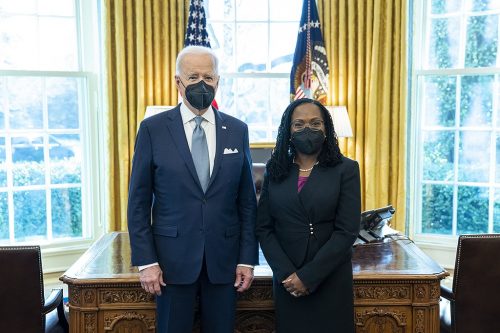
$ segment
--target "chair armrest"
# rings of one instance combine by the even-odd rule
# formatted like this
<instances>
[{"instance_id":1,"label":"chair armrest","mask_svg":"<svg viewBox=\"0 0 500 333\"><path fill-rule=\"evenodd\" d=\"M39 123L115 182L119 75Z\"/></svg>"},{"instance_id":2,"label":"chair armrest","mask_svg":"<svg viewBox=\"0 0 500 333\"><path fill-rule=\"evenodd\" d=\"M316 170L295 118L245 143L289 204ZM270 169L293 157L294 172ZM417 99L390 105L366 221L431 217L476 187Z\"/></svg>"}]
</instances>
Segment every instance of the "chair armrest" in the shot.
<instances>
[{"instance_id":1,"label":"chair armrest","mask_svg":"<svg viewBox=\"0 0 500 333\"><path fill-rule=\"evenodd\" d=\"M442 297L450 301L454 301L454 294L451 289L446 286L442 285L440 287L441 293L441 297Z\"/></svg>"},{"instance_id":2,"label":"chair armrest","mask_svg":"<svg viewBox=\"0 0 500 333\"><path fill-rule=\"evenodd\" d=\"M55 309L58 305L62 303L63 299L63 290L61 289L52 289L51 293L47 299L45 301L43 309L43 314L45 315Z\"/></svg>"},{"instance_id":3,"label":"chair armrest","mask_svg":"<svg viewBox=\"0 0 500 333\"><path fill-rule=\"evenodd\" d=\"M63 301L63 289L53 289L50 295L45 301L43 309L43 314L45 315L53 310L57 307L57 315L59 323L63 330L63 333L69 333L69 325L65 313Z\"/></svg>"}]
</instances>

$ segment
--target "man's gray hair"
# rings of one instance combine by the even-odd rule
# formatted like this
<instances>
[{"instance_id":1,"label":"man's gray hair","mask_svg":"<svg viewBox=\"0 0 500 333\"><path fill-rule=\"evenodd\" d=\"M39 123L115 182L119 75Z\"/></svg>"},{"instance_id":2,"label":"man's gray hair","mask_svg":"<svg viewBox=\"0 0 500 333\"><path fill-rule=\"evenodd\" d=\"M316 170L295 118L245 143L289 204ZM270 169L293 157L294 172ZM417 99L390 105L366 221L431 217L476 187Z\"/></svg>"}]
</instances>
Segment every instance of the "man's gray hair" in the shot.
<instances>
[{"instance_id":1,"label":"man's gray hair","mask_svg":"<svg viewBox=\"0 0 500 333\"><path fill-rule=\"evenodd\" d=\"M176 62L176 75L179 75L181 72L181 64L182 60L186 55L191 54L207 54L211 56L213 60L215 72L218 76L218 65L219 61L217 56L214 51L210 48L201 46L196 46L192 45L186 47L180 51L177 57Z\"/></svg>"}]
</instances>

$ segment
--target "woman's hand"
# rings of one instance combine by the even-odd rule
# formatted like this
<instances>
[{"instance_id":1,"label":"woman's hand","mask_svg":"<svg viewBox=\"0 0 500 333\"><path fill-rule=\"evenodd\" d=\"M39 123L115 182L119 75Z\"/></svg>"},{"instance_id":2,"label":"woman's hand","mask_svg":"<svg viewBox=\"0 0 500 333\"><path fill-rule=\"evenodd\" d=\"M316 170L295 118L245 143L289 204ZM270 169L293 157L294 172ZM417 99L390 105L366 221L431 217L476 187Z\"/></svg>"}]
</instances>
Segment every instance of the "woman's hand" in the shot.
<instances>
[{"instance_id":1,"label":"woman's hand","mask_svg":"<svg viewBox=\"0 0 500 333\"><path fill-rule=\"evenodd\" d=\"M288 278L283 281L282 282L282 283L285 288L292 296L296 297L305 296L309 294L309 292L296 273L292 273Z\"/></svg>"}]
</instances>

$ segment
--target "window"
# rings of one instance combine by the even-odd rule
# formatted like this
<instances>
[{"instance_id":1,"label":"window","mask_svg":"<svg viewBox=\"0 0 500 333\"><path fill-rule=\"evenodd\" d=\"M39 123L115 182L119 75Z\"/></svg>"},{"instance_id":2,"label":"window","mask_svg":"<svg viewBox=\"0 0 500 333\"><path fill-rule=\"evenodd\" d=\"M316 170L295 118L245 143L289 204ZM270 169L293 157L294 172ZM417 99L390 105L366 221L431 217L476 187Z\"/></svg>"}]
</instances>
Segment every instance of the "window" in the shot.
<instances>
[{"instance_id":1,"label":"window","mask_svg":"<svg viewBox=\"0 0 500 333\"><path fill-rule=\"evenodd\" d=\"M10 244L28 242L46 245L65 244L92 240L96 231L92 221L97 220L97 202L93 195L99 192L93 187L96 183L98 171L92 171L91 161L98 159L97 128L95 98L97 92L94 50L88 47L92 45L95 25L89 23L95 18L95 10L87 1L84 7L79 7L80 1L68 0L42 0L18 1L0 0L0 99L0 244ZM81 24L82 19L88 20L86 25Z\"/></svg>"},{"instance_id":2,"label":"window","mask_svg":"<svg viewBox=\"0 0 500 333\"><path fill-rule=\"evenodd\" d=\"M500 232L500 2L493 0L428 0L414 2L415 7L412 87L412 135L410 173L412 177L411 227L414 239L418 240L453 245L458 234Z\"/></svg>"},{"instance_id":3,"label":"window","mask_svg":"<svg viewBox=\"0 0 500 333\"><path fill-rule=\"evenodd\" d=\"M206 5L207 25L210 36L212 49L218 54L220 61L220 71L221 79L216 99L221 110L240 119L249 125L250 143L271 142L275 140L282 114L290 100L289 87L289 80L301 12L302 0L208 0Z\"/></svg>"}]
</instances>

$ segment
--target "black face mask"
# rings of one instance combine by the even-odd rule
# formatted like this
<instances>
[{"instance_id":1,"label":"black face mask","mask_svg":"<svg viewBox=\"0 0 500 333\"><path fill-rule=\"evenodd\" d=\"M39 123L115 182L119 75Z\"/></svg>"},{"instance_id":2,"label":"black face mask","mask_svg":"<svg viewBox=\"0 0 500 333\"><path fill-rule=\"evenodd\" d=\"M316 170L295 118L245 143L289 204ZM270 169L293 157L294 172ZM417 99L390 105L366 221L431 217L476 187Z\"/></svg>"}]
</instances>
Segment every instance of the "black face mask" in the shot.
<instances>
[{"instance_id":1,"label":"black face mask","mask_svg":"<svg viewBox=\"0 0 500 333\"><path fill-rule=\"evenodd\" d=\"M291 141L298 152L308 155L316 154L321 148L325 139L325 133L321 130L313 130L306 126L302 131L298 132L294 132L291 137Z\"/></svg>"},{"instance_id":2,"label":"black face mask","mask_svg":"<svg viewBox=\"0 0 500 333\"><path fill-rule=\"evenodd\" d=\"M185 93L187 101L196 109L199 110L207 109L211 104L215 96L215 89L202 80L196 83L186 86L181 82L185 88Z\"/></svg>"}]
</instances>

